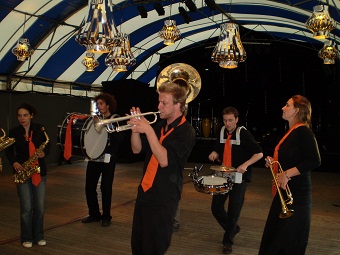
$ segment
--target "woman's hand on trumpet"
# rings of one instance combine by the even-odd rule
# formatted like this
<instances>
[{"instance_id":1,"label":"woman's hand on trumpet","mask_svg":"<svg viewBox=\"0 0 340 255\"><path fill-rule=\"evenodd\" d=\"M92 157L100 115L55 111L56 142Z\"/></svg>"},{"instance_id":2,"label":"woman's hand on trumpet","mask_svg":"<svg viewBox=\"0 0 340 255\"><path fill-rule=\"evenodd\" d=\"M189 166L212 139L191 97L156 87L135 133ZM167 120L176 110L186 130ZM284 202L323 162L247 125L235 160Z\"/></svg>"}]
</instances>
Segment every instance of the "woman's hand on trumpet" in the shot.
<instances>
[{"instance_id":1,"label":"woman's hand on trumpet","mask_svg":"<svg viewBox=\"0 0 340 255\"><path fill-rule=\"evenodd\" d=\"M278 173L276 176L278 184L278 186L284 190L286 190L287 185L289 180L286 176L285 172L281 172L283 173Z\"/></svg>"},{"instance_id":2,"label":"woman's hand on trumpet","mask_svg":"<svg viewBox=\"0 0 340 255\"><path fill-rule=\"evenodd\" d=\"M286 190L286 189L288 182L290 179L287 175L285 171L281 171L283 172L278 172L275 177L277 181L278 186L284 190ZM273 164L273 158L269 156L267 156L265 160L265 166L268 168L272 166ZM276 163L275 161L274 163Z\"/></svg>"}]
</instances>

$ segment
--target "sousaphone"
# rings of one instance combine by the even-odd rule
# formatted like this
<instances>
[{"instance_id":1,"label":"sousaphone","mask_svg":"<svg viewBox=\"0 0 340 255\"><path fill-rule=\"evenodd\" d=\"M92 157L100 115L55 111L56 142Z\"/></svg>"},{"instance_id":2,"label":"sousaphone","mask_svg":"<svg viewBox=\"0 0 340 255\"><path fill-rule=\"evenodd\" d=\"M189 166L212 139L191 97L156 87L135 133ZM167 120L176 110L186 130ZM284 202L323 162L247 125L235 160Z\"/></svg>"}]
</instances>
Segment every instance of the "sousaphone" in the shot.
<instances>
[{"instance_id":1,"label":"sousaphone","mask_svg":"<svg viewBox=\"0 0 340 255\"><path fill-rule=\"evenodd\" d=\"M195 68L187 64L183 63L174 63L164 68L160 73L157 78L156 83L157 89L163 82L172 82L184 87L187 89L187 95L186 104L194 100L199 93L201 88L201 79L199 74Z\"/></svg>"}]
</instances>

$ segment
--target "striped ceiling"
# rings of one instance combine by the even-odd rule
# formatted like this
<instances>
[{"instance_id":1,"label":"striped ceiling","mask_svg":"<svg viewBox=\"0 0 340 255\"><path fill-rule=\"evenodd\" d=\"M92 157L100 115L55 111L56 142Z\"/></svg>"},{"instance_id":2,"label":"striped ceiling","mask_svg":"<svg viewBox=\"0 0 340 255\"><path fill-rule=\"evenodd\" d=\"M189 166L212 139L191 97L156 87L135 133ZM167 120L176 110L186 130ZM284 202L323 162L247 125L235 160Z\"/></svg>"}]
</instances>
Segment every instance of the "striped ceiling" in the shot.
<instances>
[{"instance_id":1,"label":"striped ceiling","mask_svg":"<svg viewBox=\"0 0 340 255\"><path fill-rule=\"evenodd\" d=\"M219 26L227 20L229 14L246 31L257 31L275 40L288 40L296 42L305 42L307 46L313 48L317 51L322 48L324 42L313 38L311 32L306 29L305 22L311 15L315 5L322 4L328 4L330 14L337 22L336 28L331 32L331 38L340 44L340 0L321 1L303 0L279 0L275 1L265 0L216 0L217 5L225 11L223 15L220 10L210 10L204 0L193 0L197 8L197 12L190 12L184 3L178 0L160 1L165 10L165 16L159 16L154 7L154 1L121 0L113 0L114 8L113 14L118 30L130 35L131 48L137 62L133 67L129 67L127 72L121 73L114 72L111 67L107 67L104 62L106 54L96 55L100 65L92 72L86 72L84 67L81 63L85 55L85 48L75 41L75 35L88 11L88 0L2 0L0 4L0 89L16 91L36 91L84 96L91 96L101 90L103 81L127 79L134 79L154 86L161 54L170 53L204 44L208 40L217 39L220 32ZM165 46L158 36L158 31L163 27L164 21L170 17L175 20L181 32L181 39L171 46ZM21 37L28 38L30 43L34 50L34 54L26 61L22 62L18 61L11 51ZM192 20L187 24L178 11L179 6L184 7ZM141 18L137 8L140 4L147 10L148 18ZM241 40L246 40L246 34L241 34Z\"/></svg>"}]
</instances>

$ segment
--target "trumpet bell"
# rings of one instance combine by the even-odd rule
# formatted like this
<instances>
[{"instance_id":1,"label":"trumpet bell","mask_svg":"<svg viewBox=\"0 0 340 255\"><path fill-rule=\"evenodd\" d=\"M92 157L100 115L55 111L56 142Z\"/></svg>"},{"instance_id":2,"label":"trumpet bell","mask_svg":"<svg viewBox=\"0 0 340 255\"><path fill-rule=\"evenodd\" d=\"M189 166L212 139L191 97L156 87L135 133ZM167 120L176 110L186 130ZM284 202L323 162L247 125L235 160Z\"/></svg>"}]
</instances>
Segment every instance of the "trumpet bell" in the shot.
<instances>
[{"instance_id":1,"label":"trumpet bell","mask_svg":"<svg viewBox=\"0 0 340 255\"><path fill-rule=\"evenodd\" d=\"M283 212L284 211L280 212L279 217L280 218L282 219L287 218L293 216L294 212L294 210L292 209L287 209L287 211Z\"/></svg>"},{"instance_id":2,"label":"trumpet bell","mask_svg":"<svg viewBox=\"0 0 340 255\"><path fill-rule=\"evenodd\" d=\"M172 82L177 84L180 86L184 86L187 90L187 96L186 103L190 102L196 98L200 91L202 82L201 83L201 78L197 70L193 67L187 64L183 63L174 63L164 68L160 73L157 78L156 83L157 89L163 82Z\"/></svg>"}]
</instances>

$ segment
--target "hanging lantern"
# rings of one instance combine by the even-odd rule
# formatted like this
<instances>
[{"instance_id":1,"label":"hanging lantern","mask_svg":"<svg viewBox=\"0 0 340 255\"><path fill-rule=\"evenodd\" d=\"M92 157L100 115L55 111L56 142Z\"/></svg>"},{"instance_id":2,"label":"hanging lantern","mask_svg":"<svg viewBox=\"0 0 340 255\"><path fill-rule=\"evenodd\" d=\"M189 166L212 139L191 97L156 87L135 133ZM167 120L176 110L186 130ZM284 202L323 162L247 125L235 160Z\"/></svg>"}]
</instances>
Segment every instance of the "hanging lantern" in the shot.
<instances>
[{"instance_id":1,"label":"hanging lantern","mask_svg":"<svg viewBox=\"0 0 340 255\"><path fill-rule=\"evenodd\" d=\"M170 20L170 19L164 21L164 25L162 29L159 32L159 36L164 40L164 44L168 46L174 44L175 41L179 38L180 38L181 34L179 30L176 25L176 21L174 20Z\"/></svg>"},{"instance_id":2,"label":"hanging lantern","mask_svg":"<svg viewBox=\"0 0 340 255\"><path fill-rule=\"evenodd\" d=\"M133 66L136 62L136 60L133 55L131 51L129 38L128 34L123 33L119 32L115 37L113 44L114 46L112 47L110 52L105 59L105 64L112 67L113 71L122 72L127 71L127 66Z\"/></svg>"},{"instance_id":3,"label":"hanging lantern","mask_svg":"<svg viewBox=\"0 0 340 255\"><path fill-rule=\"evenodd\" d=\"M220 67L230 69L237 68L239 62L244 62L246 59L246 53L244 49L240 38L239 29L238 25L234 23L225 23L221 25L221 33L218 42L213 51L211 58L213 62L218 62Z\"/></svg>"},{"instance_id":4,"label":"hanging lantern","mask_svg":"<svg viewBox=\"0 0 340 255\"><path fill-rule=\"evenodd\" d=\"M85 46L88 52L99 53L108 53L113 42L115 33L117 33L117 29L115 25L112 13L112 0L89 0L89 11L86 17L86 22L80 29L77 34L75 39L80 45Z\"/></svg>"},{"instance_id":5,"label":"hanging lantern","mask_svg":"<svg viewBox=\"0 0 340 255\"><path fill-rule=\"evenodd\" d=\"M334 42L330 41L327 40L324 45L322 49L318 52L318 56L324 60L324 64L335 64L335 59L339 59L340 57L340 52L337 50L336 45Z\"/></svg>"},{"instance_id":6,"label":"hanging lantern","mask_svg":"<svg viewBox=\"0 0 340 255\"><path fill-rule=\"evenodd\" d=\"M330 31L334 29L336 25L336 21L332 18L330 16L327 5L318 5L313 7L313 13L311 17L306 21L306 28L313 32L313 37L317 39L324 39L328 38Z\"/></svg>"},{"instance_id":7,"label":"hanging lantern","mask_svg":"<svg viewBox=\"0 0 340 255\"><path fill-rule=\"evenodd\" d=\"M86 71L89 72L93 72L95 68L99 65L99 62L95 59L94 54L95 53L91 53L87 52L85 57L83 61L82 60L82 64L86 67Z\"/></svg>"},{"instance_id":8,"label":"hanging lantern","mask_svg":"<svg viewBox=\"0 0 340 255\"><path fill-rule=\"evenodd\" d=\"M24 61L33 54L34 50L31 47L28 39L26 38L20 38L18 41L17 45L12 49L12 53L16 56L18 61Z\"/></svg>"}]
</instances>

